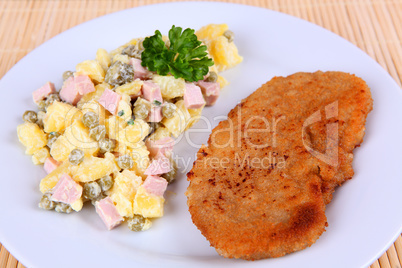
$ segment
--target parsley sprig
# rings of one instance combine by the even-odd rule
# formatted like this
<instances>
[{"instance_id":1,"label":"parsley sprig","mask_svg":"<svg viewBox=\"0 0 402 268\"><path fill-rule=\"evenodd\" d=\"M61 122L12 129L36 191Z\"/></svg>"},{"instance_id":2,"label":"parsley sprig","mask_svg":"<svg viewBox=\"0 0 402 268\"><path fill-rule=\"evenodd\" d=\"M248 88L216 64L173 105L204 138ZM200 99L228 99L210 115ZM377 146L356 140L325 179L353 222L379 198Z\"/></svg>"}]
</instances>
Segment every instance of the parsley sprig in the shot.
<instances>
[{"instance_id":1,"label":"parsley sprig","mask_svg":"<svg viewBox=\"0 0 402 268\"><path fill-rule=\"evenodd\" d=\"M146 66L151 71L157 72L157 74L162 75L172 74L176 78L182 78L190 82L201 80L208 73L209 69L214 63L212 59L207 57L207 47L198 40L193 29L188 28L183 31L181 27L176 27L173 25L168 34L170 42L169 49L166 45L159 30L155 30L155 35L145 38L143 42L144 50L141 56L142 62L142 66Z\"/></svg>"}]
</instances>

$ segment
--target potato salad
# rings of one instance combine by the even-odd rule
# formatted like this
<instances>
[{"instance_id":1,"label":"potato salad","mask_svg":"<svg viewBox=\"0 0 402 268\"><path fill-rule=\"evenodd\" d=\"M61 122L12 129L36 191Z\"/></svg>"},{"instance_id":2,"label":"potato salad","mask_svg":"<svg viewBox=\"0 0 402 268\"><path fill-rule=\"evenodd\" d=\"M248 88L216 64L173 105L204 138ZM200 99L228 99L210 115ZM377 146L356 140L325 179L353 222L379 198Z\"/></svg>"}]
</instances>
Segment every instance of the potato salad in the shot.
<instances>
[{"instance_id":1,"label":"potato salad","mask_svg":"<svg viewBox=\"0 0 402 268\"><path fill-rule=\"evenodd\" d=\"M125 222L132 231L144 231L151 227L153 219L163 217L166 188L175 180L177 166L171 153L177 137L198 121L204 107L214 105L222 88L229 84L219 73L240 63L242 59L234 43L234 35L225 24L210 24L196 31L173 26L168 35L163 37L158 30L150 37L134 39L110 52L99 48L94 59L84 61L76 65L75 71L64 71L62 87L58 90L52 82L47 82L32 93L38 111L26 111L23 115L23 123L16 128L19 140L25 147L25 153L31 156L34 165L42 165L47 175L40 182L39 189L42 195L39 204L39 208L64 213L79 212L85 203L92 204L100 218L109 230Z\"/></svg>"}]
</instances>

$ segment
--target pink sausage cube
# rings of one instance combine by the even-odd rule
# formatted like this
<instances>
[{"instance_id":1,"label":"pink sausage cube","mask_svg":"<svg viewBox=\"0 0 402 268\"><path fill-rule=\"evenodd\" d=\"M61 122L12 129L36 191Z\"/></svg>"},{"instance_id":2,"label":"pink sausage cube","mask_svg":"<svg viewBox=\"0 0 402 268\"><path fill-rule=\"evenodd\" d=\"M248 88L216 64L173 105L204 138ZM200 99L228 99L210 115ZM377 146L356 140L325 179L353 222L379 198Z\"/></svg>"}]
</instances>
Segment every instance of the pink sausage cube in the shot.
<instances>
[{"instance_id":1,"label":"pink sausage cube","mask_svg":"<svg viewBox=\"0 0 402 268\"><path fill-rule=\"evenodd\" d=\"M189 109L197 109L203 107L205 103L200 87L199 87L192 83L186 83L186 89L185 87L184 97L185 107Z\"/></svg>"},{"instance_id":2,"label":"pink sausage cube","mask_svg":"<svg viewBox=\"0 0 402 268\"><path fill-rule=\"evenodd\" d=\"M74 78L75 77L71 76L64 82L61 90L60 91L60 97L62 100L67 102L73 105L76 105L79 100L80 100L82 96L78 91L75 86Z\"/></svg>"},{"instance_id":3,"label":"pink sausage cube","mask_svg":"<svg viewBox=\"0 0 402 268\"><path fill-rule=\"evenodd\" d=\"M148 117L147 120L149 122L159 122L161 121L163 117L162 112L162 107L152 106Z\"/></svg>"},{"instance_id":4,"label":"pink sausage cube","mask_svg":"<svg viewBox=\"0 0 402 268\"><path fill-rule=\"evenodd\" d=\"M143 79L147 79L151 77L152 73L146 68L141 65L141 61L142 62L140 59L132 58L130 59L130 63L133 67L134 71L134 79L138 79L136 78Z\"/></svg>"},{"instance_id":5,"label":"pink sausage cube","mask_svg":"<svg viewBox=\"0 0 402 268\"><path fill-rule=\"evenodd\" d=\"M53 193L51 199L54 201L60 202L68 204L72 204L79 199L82 195L82 193L83 189L81 185L75 182L69 175L65 174L63 174L60 179L56 185L53 189Z\"/></svg>"},{"instance_id":6,"label":"pink sausage cube","mask_svg":"<svg viewBox=\"0 0 402 268\"><path fill-rule=\"evenodd\" d=\"M159 154L158 153L157 158L153 159L152 161L144 173L146 175L159 175L167 173L172 169L170 161L167 157L161 154Z\"/></svg>"},{"instance_id":7,"label":"pink sausage cube","mask_svg":"<svg viewBox=\"0 0 402 268\"><path fill-rule=\"evenodd\" d=\"M44 168L47 174L51 173L54 170L60 165L60 163L51 157L49 157L45 160L44 167Z\"/></svg>"},{"instance_id":8,"label":"pink sausage cube","mask_svg":"<svg viewBox=\"0 0 402 268\"><path fill-rule=\"evenodd\" d=\"M110 230L117 226L123 221L123 217L119 214L116 207L110 197L107 197L95 203L96 212L99 215L106 226L108 230Z\"/></svg>"},{"instance_id":9,"label":"pink sausage cube","mask_svg":"<svg viewBox=\"0 0 402 268\"><path fill-rule=\"evenodd\" d=\"M103 93L98 101L103 107L114 115L118 112L117 111L118 105L122 97L117 93L109 89L105 89L104 93Z\"/></svg>"},{"instance_id":10,"label":"pink sausage cube","mask_svg":"<svg viewBox=\"0 0 402 268\"><path fill-rule=\"evenodd\" d=\"M55 87L53 83L49 82L48 82L40 88L36 90L32 93L34 102L37 103L42 100L44 99L51 94L56 93Z\"/></svg>"},{"instance_id":11,"label":"pink sausage cube","mask_svg":"<svg viewBox=\"0 0 402 268\"><path fill-rule=\"evenodd\" d=\"M95 91L95 87L88 75L79 75L75 77L74 76L74 81L76 89L79 93L80 95L84 95L88 93L93 92Z\"/></svg>"},{"instance_id":12,"label":"pink sausage cube","mask_svg":"<svg viewBox=\"0 0 402 268\"><path fill-rule=\"evenodd\" d=\"M144 180L143 186L148 193L158 196L163 196L163 195L166 190L168 184L167 180L161 177L157 176L148 176L145 181Z\"/></svg>"},{"instance_id":13,"label":"pink sausage cube","mask_svg":"<svg viewBox=\"0 0 402 268\"><path fill-rule=\"evenodd\" d=\"M220 86L218 82L212 82L201 81L197 82L198 85L201 89L205 99L207 107L208 106L210 106L214 104L218 98L220 93Z\"/></svg>"},{"instance_id":14,"label":"pink sausage cube","mask_svg":"<svg viewBox=\"0 0 402 268\"><path fill-rule=\"evenodd\" d=\"M152 103L156 100L162 104L163 102L160 86L155 83L148 81L144 81L142 86L142 90L143 98L147 100Z\"/></svg>"},{"instance_id":15,"label":"pink sausage cube","mask_svg":"<svg viewBox=\"0 0 402 268\"><path fill-rule=\"evenodd\" d=\"M174 139L170 137L166 137L159 140L154 141L149 139L147 139L146 144L147 148L150 153L150 157L154 158L156 155L161 154L169 158L173 150L174 140Z\"/></svg>"}]
</instances>

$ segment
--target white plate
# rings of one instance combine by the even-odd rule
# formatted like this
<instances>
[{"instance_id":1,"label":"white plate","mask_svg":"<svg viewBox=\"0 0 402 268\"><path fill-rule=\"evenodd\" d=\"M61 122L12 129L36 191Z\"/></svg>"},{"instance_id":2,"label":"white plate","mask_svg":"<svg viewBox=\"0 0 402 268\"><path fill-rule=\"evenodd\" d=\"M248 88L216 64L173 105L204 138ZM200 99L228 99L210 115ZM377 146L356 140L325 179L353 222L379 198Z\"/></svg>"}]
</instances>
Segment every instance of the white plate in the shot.
<instances>
[{"instance_id":1,"label":"white plate","mask_svg":"<svg viewBox=\"0 0 402 268\"><path fill-rule=\"evenodd\" d=\"M345 40L317 26L293 17L264 9L240 5L217 3L197 3L193 2L155 5L126 10L99 18L62 33L39 47L24 58L5 75L0 84L1 129L0 133L2 176L0 183L0 241L16 258L29 267L120 267L137 265L179 267L196 266L223 267L296 267L364 267L370 264L386 250L401 232L402 216L400 206L402 202L402 169L400 153L402 149L402 114L400 89L387 73L373 60L360 50ZM354 178L337 191L326 212L329 224L327 230L313 246L305 250L281 258L250 262L221 258L192 223L187 208L184 192L188 184L183 173L169 189L178 195L167 195L166 216L154 221L153 228L146 232L133 233L123 226L112 231L107 230L90 205L81 213L64 215L41 210L36 206L41 196L38 190L39 181L45 174L41 166L34 166L17 139L16 128L21 122L20 116L26 109L34 109L30 93L49 80L54 82L59 89L62 83L61 74L66 70L73 70L76 63L95 57L96 50L101 47L110 50L133 38L153 34L155 28L166 34L171 25L196 28L209 23L227 23L236 34L236 43L244 59L243 63L224 74L232 84L225 88L216 106L205 110L205 114L216 126L215 116L224 115L239 101L274 76L287 75L299 71L336 70L354 73L364 79L371 88L374 101L374 111L369 115L364 145L356 150L354 165L356 174ZM191 164L197 149L181 142L176 149L176 153L188 158ZM209 135L205 133L190 134L193 143L205 142ZM203 128L206 124L199 122L198 127Z\"/></svg>"}]
</instances>

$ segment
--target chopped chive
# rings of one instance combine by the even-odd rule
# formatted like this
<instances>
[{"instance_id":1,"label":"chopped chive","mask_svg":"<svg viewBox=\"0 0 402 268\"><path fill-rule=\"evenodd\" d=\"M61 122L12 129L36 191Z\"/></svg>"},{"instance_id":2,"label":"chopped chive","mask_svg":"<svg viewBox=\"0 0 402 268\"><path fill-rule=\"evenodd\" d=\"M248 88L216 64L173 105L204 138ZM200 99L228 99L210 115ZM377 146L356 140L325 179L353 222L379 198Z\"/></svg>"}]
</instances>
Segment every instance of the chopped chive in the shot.
<instances>
[{"instance_id":1,"label":"chopped chive","mask_svg":"<svg viewBox=\"0 0 402 268\"><path fill-rule=\"evenodd\" d=\"M132 117L127 123L129 125L134 125L134 121Z\"/></svg>"},{"instance_id":2,"label":"chopped chive","mask_svg":"<svg viewBox=\"0 0 402 268\"><path fill-rule=\"evenodd\" d=\"M160 106L162 103L160 101L156 100L154 100L154 104L158 106Z\"/></svg>"},{"instance_id":3,"label":"chopped chive","mask_svg":"<svg viewBox=\"0 0 402 268\"><path fill-rule=\"evenodd\" d=\"M122 110L118 112L118 116L120 116L120 117L124 115L125 114L124 110Z\"/></svg>"}]
</instances>

